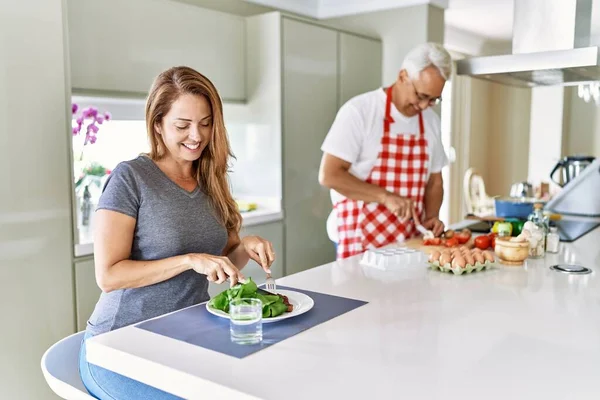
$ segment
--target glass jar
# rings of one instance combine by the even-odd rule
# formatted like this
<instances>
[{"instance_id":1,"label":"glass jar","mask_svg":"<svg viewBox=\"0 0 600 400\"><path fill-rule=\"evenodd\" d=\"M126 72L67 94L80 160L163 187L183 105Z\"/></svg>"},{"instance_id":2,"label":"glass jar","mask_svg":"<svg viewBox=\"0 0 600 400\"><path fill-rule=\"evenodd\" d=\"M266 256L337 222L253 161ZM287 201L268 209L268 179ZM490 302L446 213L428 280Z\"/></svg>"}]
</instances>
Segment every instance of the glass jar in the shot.
<instances>
[{"instance_id":1,"label":"glass jar","mask_svg":"<svg viewBox=\"0 0 600 400\"><path fill-rule=\"evenodd\" d=\"M548 231L548 225L547 218L543 214L543 205L539 203L535 203L533 213L529 215L528 220L532 223L530 243L530 249L529 254L530 258L541 258L545 256L546 242L546 238Z\"/></svg>"},{"instance_id":2,"label":"glass jar","mask_svg":"<svg viewBox=\"0 0 600 400\"><path fill-rule=\"evenodd\" d=\"M549 253L558 253L559 251L559 247L560 237L559 235L556 227L550 227L550 231L547 236L546 239L546 251Z\"/></svg>"}]
</instances>

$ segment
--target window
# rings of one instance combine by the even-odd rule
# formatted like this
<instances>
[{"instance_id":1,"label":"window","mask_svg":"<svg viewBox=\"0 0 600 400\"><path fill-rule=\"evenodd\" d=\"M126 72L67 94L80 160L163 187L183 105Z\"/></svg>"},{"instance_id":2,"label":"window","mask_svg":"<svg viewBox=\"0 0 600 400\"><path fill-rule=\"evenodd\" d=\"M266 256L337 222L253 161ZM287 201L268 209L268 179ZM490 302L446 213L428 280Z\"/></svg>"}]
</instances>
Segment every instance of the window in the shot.
<instances>
[{"instance_id":1,"label":"window","mask_svg":"<svg viewBox=\"0 0 600 400\"><path fill-rule=\"evenodd\" d=\"M78 125L77 119L81 117L85 111L92 107L96 109L99 115L103 116L108 112L110 117L107 121L102 118L102 124L95 123L98 129L95 142L88 141L85 145L87 126L94 121L90 118L84 120L79 134L73 136L73 166L75 189L76 232L75 239L77 245L87 245L92 243L94 212L106 179L119 162L135 158L141 153L149 151L146 130L144 112L145 104L144 100L134 99L116 99L93 97L72 96L72 103L77 105L77 111L73 114L72 125L75 129ZM76 245L76 254L88 252L84 250L78 251Z\"/></svg>"},{"instance_id":2,"label":"window","mask_svg":"<svg viewBox=\"0 0 600 400\"><path fill-rule=\"evenodd\" d=\"M96 142L84 144L87 127L93 119L83 120L82 129L79 135L73 137L73 147L76 219L75 223L75 256L92 254L93 230L95 210L104 185L111 171L122 161L129 160L149 151L145 122L145 100L137 99L73 96L71 101L79 107L73 118L73 128L78 126L77 120L85 110L94 107L100 116L107 112L111 115L109 120L97 125ZM231 160L231 172L229 176L232 192L237 199L258 204L259 212L281 212L281 131L277 124L266 123L245 104L230 104L224 103L223 112L231 146L236 158Z\"/></svg>"}]
</instances>

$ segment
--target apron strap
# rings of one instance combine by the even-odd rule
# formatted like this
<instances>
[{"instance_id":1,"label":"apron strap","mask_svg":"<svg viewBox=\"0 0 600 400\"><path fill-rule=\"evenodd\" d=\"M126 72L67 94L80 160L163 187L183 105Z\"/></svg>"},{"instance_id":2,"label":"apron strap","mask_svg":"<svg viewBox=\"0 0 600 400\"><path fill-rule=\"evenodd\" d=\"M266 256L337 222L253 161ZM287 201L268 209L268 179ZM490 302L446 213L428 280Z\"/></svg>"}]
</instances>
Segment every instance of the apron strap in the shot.
<instances>
[{"instance_id":1,"label":"apron strap","mask_svg":"<svg viewBox=\"0 0 600 400\"><path fill-rule=\"evenodd\" d=\"M390 131L390 124L395 122L391 116L391 112L392 94L393 85L386 90L386 104L385 108L384 125L384 135L388 135Z\"/></svg>"},{"instance_id":2,"label":"apron strap","mask_svg":"<svg viewBox=\"0 0 600 400\"><path fill-rule=\"evenodd\" d=\"M391 123L395 122L391 114L392 93L393 85L392 85L386 89L386 100L384 122L384 135L389 135ZM425 131L423 117L420 111L418 115L419 121L419 130L420 136L423 136Z\"/></svg>"}]
</instances>

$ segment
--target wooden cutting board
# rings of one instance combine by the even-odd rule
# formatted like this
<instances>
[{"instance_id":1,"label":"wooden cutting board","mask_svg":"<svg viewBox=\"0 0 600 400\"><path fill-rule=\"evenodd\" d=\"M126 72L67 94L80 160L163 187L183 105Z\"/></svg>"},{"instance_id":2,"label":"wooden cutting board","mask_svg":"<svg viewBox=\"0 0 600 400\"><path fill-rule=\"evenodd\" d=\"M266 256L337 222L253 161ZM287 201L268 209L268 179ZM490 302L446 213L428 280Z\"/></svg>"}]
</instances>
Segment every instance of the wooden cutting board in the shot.
<instances>
[{"instance_id":1,"label":"wooden cutting board","mask_svg":"<svg viewBox=\"0 0 600 400\"><path fill-rule=\"evenodd\" d=\"M436 250L441 251L448 248L442 245L438 246L430 246L423 245L423 240L422 236L417 238L412 238L405 241L404 243L407 247L424 252L424 253L429 254ZM473 237L464 245L471 249L474 248L474 241Z\"/></svg>"}]
</instances>

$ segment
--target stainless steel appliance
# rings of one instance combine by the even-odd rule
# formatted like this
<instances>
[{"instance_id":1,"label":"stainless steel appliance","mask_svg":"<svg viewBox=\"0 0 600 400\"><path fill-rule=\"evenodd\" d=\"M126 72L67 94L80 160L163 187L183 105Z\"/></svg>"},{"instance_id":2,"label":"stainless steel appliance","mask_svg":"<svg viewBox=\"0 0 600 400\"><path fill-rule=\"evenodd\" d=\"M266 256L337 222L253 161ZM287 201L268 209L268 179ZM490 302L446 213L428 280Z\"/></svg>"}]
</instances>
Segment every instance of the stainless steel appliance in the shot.
<instances>
[{"instance_id":1,"label":"stainless steel appliance","mask_svg":"<svg viewBox=\"0 0 600 400\"><path fill-rule=\"evenodd\" d=\"M510 197L515 198L530 198L534 197L533 185L528 182L517 182L512 185L510 191Z\"/></svg>"},{"instance_id":2,"label":"stainless steel appliance","mask_svg":"<svg viewBox=\"0 0 600 400\"><path fill-rule=\"evenodd\" d=\"M553 85L566 86L600 80L600 35L594 34L592 30L594 23L600 20L600 0L514 0L514 13L512 47L512 54L504 55L467 58L457 62L457 74L470 76L514 86L528 87Z\"/></svg>"},{"instance_id":3,"label":"stainless steel appliance","mask_svg":"<svg viewBox=\"0 0 600 400\"><path fill-rule=\"evenodd\" d=\"M586 217L600 217L600 159L596 159L589 165L577 176L546 204L545 209L559 214Z\"/></svg>"},{"instance_id":4,"label":"stainless steel appliance","mask_svg":"<svg viewBox=\"0 0 600 400\"><path fill-rule=\"evenodd\" d=\"M579 176L584 169L594 162L595 157L591 156L570 156L564 158L557 163L550 174L550 178L557 184L562 187L572 181L575 177ZM555 176L556 172L560 175L558 181Z\"/></svg>"}]
</instances>

